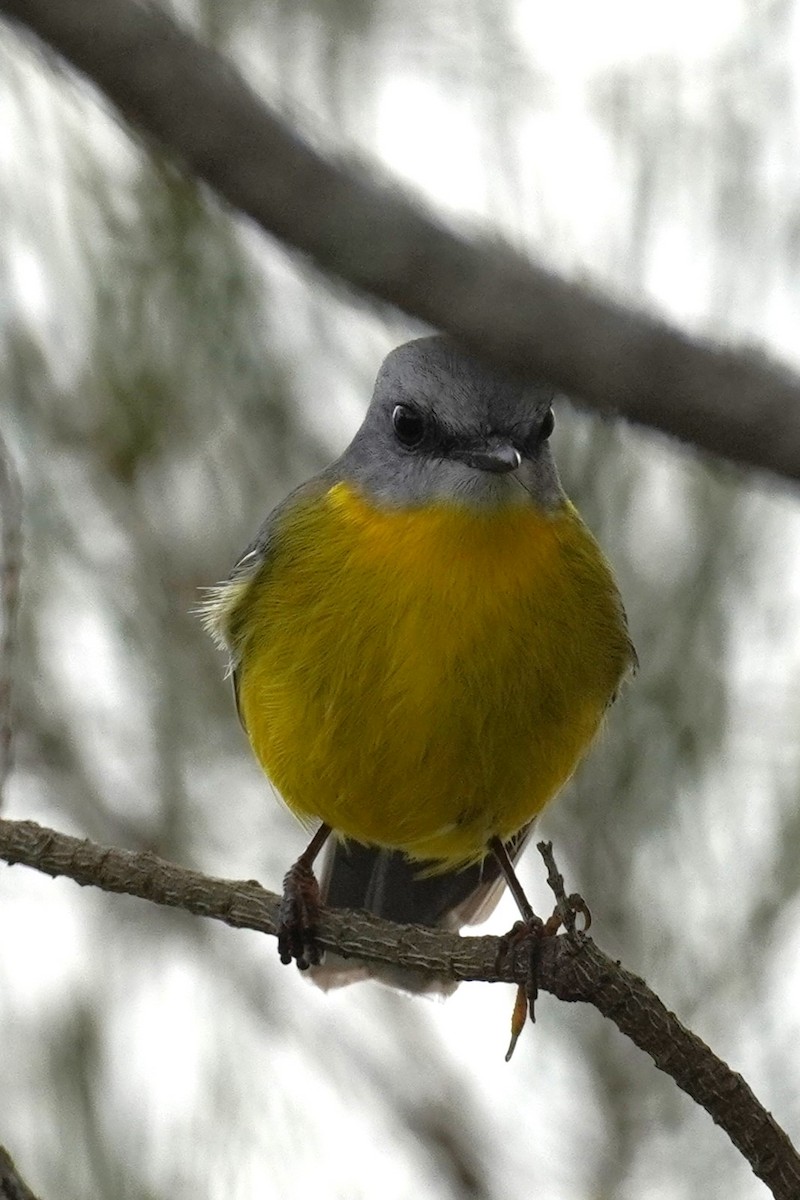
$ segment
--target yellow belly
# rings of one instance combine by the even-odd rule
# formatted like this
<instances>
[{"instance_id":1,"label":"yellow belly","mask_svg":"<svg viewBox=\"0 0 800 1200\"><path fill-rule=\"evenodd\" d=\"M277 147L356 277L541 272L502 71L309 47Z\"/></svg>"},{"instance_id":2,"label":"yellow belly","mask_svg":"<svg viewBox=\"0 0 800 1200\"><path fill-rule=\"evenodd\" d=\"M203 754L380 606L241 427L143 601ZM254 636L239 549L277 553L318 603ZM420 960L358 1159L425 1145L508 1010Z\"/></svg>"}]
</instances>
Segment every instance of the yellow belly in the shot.
<instances>
[{"instance_id":1,"label":"yellow belly","mask_svg":"<svg viewBox=\"0 0 800 1200\"><path fill-rule=\"evenodd\" d=\"M284 516L268 560L237 601L235 619L240 635L239 702L243 720L258 759L290 808L303 820L321 819L343 835L452 865L481 857L491 835L507 838L538 813L569 777L597 730L608 703L632 658L616 587L598 546L567 501L554 515L520 507L483 512L442 505L414 511L376 509L342 483Z\"/></svg>"}]
</instances>

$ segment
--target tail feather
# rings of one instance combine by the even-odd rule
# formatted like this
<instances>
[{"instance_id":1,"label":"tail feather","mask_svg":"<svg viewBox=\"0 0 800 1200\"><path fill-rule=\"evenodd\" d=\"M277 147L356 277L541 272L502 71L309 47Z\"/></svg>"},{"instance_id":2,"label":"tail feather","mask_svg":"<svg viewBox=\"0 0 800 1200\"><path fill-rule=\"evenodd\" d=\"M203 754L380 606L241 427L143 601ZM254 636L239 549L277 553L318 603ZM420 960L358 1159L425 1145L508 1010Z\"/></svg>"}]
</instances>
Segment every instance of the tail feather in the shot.
<instances>
[{"instance_id":1,"label":"tail feather","mask_svg":"<svg viewBox=\"0 0 800 1200\"><path fill-rule=\"evenodd\" d=\"M330 907L360 909L399 924L413 924L456 931L465 925L477 924L489 917L499 899L506 882L494 858L489 855L481 862L459 870L432 875L424 874L424 865L410 860L401 853L353 843L334 842L326 856L321 877L322 902ZM328 954L322 964L309 972L315 983L325 990L372 977L411 992L429 992L448 994L456 988L456 984L414 969L379 966ZM533 828L533 821L505 844L512 862L518 858Z\"/></svg>"}]
</instances>

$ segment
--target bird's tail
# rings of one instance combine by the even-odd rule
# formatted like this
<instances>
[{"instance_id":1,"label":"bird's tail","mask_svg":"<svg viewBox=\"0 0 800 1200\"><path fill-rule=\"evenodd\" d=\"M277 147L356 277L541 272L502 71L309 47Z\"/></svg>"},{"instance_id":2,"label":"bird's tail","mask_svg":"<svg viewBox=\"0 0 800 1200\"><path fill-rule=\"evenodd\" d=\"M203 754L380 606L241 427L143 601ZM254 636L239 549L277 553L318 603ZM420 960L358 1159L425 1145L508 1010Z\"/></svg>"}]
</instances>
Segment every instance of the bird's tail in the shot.
<instances>
[{"instance_id":1,"label":"bird's tail","mask_svg":"<svg viewBox=\"0 0 800 1200\"><path fill-rule=\"evenodd\" d=\"M331 907L365 910L375 915L400 924L416 924L455 932L465 925L479 924L489 916L499 899L506 882L493 855L489 855L481 862L459 870L435 874L425 874L425 865L409 860L402 853L336 840L327 853L321 874L322 903ZM372 977L407 991L450 994L457 984L416 969L376 965L327 954L322 964L309 970L310 977L325 990ZM534 828L532 822L506 843L506 849L512 862L517 859Z\"/></svg>"}]
</instances>

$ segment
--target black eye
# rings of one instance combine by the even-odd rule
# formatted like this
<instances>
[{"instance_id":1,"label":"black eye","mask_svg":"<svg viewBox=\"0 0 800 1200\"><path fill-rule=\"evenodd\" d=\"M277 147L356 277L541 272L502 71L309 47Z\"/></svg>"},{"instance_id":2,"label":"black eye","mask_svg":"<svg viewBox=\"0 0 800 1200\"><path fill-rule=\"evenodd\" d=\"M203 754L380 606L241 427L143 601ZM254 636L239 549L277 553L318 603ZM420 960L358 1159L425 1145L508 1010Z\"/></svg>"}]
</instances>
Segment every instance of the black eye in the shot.
<instances>
[{"instance_id":1,"label":"black eye","mask_svg":"<svg viewBox=\"0 0 800 1200\"><path fill-rule=\"evenodd\" d=\"M554 429L555 421L554 413L551 407L547 412L543 419L539 430L538 437L540 442L546 441L551 435Z\"/></svg>"},{"instance_id":2,"label":"black eye","mask_svg":"<svg viewBox=\"0 0 800 1200\"><path fill-rule=\"evenodd\" d=\"M395 433L401 444L407 448L414 448L420 445L424 437L426 430L424 418L414 409L408 406L399 404L395 406L392 415L392 422Z\"/></svg>"}]
</instances>

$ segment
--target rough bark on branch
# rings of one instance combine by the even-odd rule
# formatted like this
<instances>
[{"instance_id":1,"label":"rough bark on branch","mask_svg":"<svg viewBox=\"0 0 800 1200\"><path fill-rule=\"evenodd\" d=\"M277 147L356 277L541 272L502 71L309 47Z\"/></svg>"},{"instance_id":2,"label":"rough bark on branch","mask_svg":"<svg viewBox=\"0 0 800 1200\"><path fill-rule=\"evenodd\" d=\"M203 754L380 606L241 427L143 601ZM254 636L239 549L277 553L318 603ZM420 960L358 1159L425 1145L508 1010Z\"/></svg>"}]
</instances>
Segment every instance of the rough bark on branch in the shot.
<instances>
[{"instance_id":1,"label":"rough bark on branch","mask_svg":"<svg viewBox=\"0 0 800 1200\"><path fill-rule=\"evenodd\" d=\"M129 0L0 0L0 12L26 25L94 81L134 124L154 137L219 194L281 240L310 256L324 270L453 334L478 353L504 367L548 382L605 413L617 413L739 462L800 479L800 378L760 353L716 348L588 289L562 280L487 235L466 236L450 230L434 214L408 199L393 179L321 156L257 97L227 60L189 35L156 7Z\"/></svg>"},{"instance_id":2,"label":"rough bark on branch","mask_svg":"<svg viewBox=\"0 0 800 1200\"><path fill-rule=\"evenodd\" d=\"M671 1014L644 982L607 957L590 938L577 934L546 939L541 948L539 987L565 1001L591 1003L638 1046L718 1123L778 1200L796 1200L800 1194L800 1159L786 1134L760 1104L747 1084ZM280 899L253 881L230 881L211 878L148 854L104 847L25 821L0 820L0 858L10 864L21 863L52 876L66 876L78 883L138 897L245 928L275 935ZM359 912L325 910L320 923L319 940L326 949L373 962L420 968L452 979L524 983L528 966L523 953L498 965L498 937L464 937L418 927L396 925Z\"/></svg>"}]
</instances>

